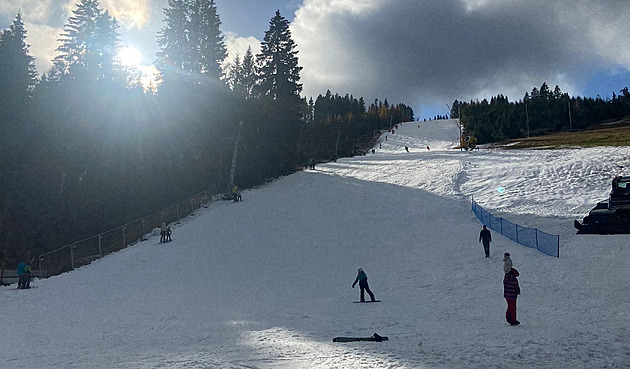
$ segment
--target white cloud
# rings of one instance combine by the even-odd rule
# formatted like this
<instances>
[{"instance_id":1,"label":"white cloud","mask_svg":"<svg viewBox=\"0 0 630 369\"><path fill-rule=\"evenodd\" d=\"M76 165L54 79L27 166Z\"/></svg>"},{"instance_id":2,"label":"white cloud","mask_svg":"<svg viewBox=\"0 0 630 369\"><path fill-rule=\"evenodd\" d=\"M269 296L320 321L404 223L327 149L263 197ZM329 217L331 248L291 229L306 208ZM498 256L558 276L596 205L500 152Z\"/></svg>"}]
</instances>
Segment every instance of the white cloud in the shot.
<instances>
[{"instance_id":1,"label":"white cloud","mask_svg":"<svg viewBox=\"0 0 630 369\"><path fill-rule=\"evenodd\" d=\"M552 2L541 0L518 1L512 0L427 0L419 1L397 0L306 0L298 11L291 25L292 34L298 46L305 96L316 96L327 89L342 94L349 93L369 99L385 98L417 107L422 104L444 105L456 99L487 98L500 93L509 96L512 100L522 98L525 92L546 82L552 87L557 84L564 91L579 94L588 73L609 63L621 65L630 70L630 46L625 36L630 32L630 2L614 0L586 1L559 0Z\"/></svg>"},{"instance_id":2,"label":"white cloud","mask_svg":"<svg viewBox=\"0 0 630 369\"><path fill-rule=\"evenodd\" d=\"M53 8L52 0L2 0L0 3L0 14L4 14L13 20L18 11L22 12L22 17L25 22L27 21L37 23L45 23L51 13L52 6Z\"/></svg>"},{"instance_id":3,"label":"white cloud","mask_svg":"<svg viewBox=\"0 0 630 369\"><path fill-rule=\"evenodd\" d=\"M239 37L235 34L231 32L226 32L224 36L224 40L226 45L228 56L224 62L224 69L229 64L233 63L235 57L238 53L240 59L242 60L248 48L250 46L254 55L260 53L260 46L261 42L253 36L247 37Z\"/></svg>"},{"instance_id":4,"label":"white cloud","mask_svg":"<svg viewBox=\"0 0 630 369\"><path fill-rule=\"evenodd\" d=\"M36 67L39 75L47 72L52 65L51 61L57 54L56 49L59 43L57 40L60 36L62 29L40 24L35 24L25 23L25 27L27 30L27 43L30 44L30 54L36 58Z\"/></svg>"},{"instance_id":5,"label":"white cloud","mask_svg":"<svg viewBox=\"0 0 630 369\"><path fill-rule=\"evenodd\" d=\"M245 53L250 46L254 55L258 54L260 50L261 41L252 36L248 37L239 37L235 34L231 32L226 32L224 36L224 40L226 45L227 51L229 55L228 58L233 58L237 52L240 56L242 58Z\"/></svg>"},{"instance_id":6,"label":"white cloud","mask_svg":"<svg viewBox=\"0 0 630 369\"><path fill-rule=\"evenodd\" d=\"M101 6L109 11L111 15L115 17L123 27L127 29L134 28L141 28L150 21L151 9L151 0L101 0Z\"/></svg>"}]
</instances>

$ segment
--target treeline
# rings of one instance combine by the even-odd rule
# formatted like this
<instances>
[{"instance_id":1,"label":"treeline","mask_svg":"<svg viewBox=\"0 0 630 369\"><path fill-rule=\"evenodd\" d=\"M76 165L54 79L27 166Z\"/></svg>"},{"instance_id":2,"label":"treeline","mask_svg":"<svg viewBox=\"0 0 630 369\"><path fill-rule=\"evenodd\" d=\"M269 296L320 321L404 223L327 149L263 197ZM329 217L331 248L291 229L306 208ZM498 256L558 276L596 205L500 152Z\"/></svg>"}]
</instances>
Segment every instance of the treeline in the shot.
<instances>
[{"instance_id":1,"label":"treeline","mask_svg":"<svg viewBox=\"0 0 630 369\"><path fill-rule=\"evenodd\" d=\"M298 170L313 156L320 161L331 160L336 149L339 156L350 155L356 147L370 143L376 130L389 128L390 124L412 119L413 111L402 104L375 101L367 108L361 99L328 93L315 101L302 98L297 46L292 39L288 22L278 11L271 19L258 55L247 52L242 58L235 56L227 71L220 67L228 56L220 27L221 22L214 1L170 1L164 12L164 24L158 35L157 78L150 81L133 67L124 65L118 57L121 47L117 21L95 0L81 0L64 27L52 68L39 78L26 40L27 36L21 13L17 14L11 26L0 34L0 249L7 258L32 256L116 227L176 203L212 185L222 190L227 188L233 147L236 138L240 137L235 182L246 188Z\"/></svg>"},{"instance_id":2,"label":"treeline","mask_svg":"<svg viewBox=\"0 0 630 369\"><path fill-rule=\"evenodd\" d=\"M319 161L325 161L338 156L350 156L363 152L375 142L375 134L382 130L388 130L396 123L413 120L414 115L412 109L404 104L390 104L387 99L381 102L376 98L368 107L362 97L358 99L348 94L342 97L338 94L333 95L328 89L325 95L319 95L315 101L310 99L308 103L308 110L313 115L307 116L304 133L304 142L305 152L312 153L314 158Z\"/></svg>"},{"instance_id":3,"label":"treeline","mask_svg":"<svg viewBox=\"0 0 630 369\"><path fill-rule=\"evenodd\" d=\"M467 133L477 138L479 143L485 143L546 134L559 131L579 130L601 122L622 118L630 114L630 94L627 87L616 93L609 99L582 97L571 97L557 86L551 91L546 83L542 83L540 89L534 87L530 93L526 93L523 99L516 102L510 102L506 96L498 95L488 100L465 102L455 101L451 109L451 117L458 118L461 111L463 125Z\"/></svg>"}]
</instances>

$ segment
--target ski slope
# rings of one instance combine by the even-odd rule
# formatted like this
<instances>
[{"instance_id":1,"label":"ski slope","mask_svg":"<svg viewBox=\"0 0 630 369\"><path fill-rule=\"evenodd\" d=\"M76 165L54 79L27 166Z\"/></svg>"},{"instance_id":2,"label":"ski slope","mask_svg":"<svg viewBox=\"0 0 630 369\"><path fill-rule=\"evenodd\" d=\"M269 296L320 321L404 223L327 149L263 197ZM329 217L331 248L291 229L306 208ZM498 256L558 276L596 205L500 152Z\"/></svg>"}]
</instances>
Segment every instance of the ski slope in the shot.
<instances>
[{"instance_id":1,"label":"ski slope","mask_svg":"<svg viewBox=\"0 0 630 369\"><path fill-rule=\"evenodd\" d=\"M612 176L628 163L630 147L612 148L513 151L481 149L470 153L452 149L459 134L454 121L406 122L394 133L383 134L375 153L318 165L315 170L296 173L254 190L244 191L242 203L218 202L175 225L172 243L160 244L157 236L69 273L36 282L37 289L0 288L0 368L251 368L626 368L630 366L630 235L575 235L572 220L583 217L596 202L607 197ZM560 235L560 259L520 246L494 232L490 259L486 259L478 239L481 224L470 210L470 196L488 210L520 224ZM506 304L502 296L502 254L510 251L523 292L518 301L519 326L509 326L504 320ZM365 270L379 304L353 304L359 299L359 288L350 288L359 266ZM335 336L370 336L375 332L390 338L387 342L332 343Z\"/></svg>"}]
</instances>

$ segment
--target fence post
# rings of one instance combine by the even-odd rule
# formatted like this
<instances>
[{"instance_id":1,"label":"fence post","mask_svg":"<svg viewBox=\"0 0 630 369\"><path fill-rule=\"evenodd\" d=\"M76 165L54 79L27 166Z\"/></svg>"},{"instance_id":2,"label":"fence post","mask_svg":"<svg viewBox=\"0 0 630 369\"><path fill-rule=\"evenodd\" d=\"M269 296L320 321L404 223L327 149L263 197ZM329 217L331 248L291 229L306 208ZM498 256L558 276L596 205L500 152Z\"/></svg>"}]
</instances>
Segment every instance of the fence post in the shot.
<instances>
[{"instance_id":1,"label":"fence post","mask_svg":"<svg viewBox=\"0 0 630 369\"><path fill-rule=\"evenodd\" d=\"M516 242L519 243L518 237L519 233L519 228L518 224L515 224L516 230Z\"/></svg>"},{"instance_id":2,"label":"fence post","mask_svg":"<svg viewBox=\"0 0 630 369\"><path fill-rule=\"evenodd\" d=\"M71 266L71 270L74 270L74 257L73 252L74 244L71 244L70 247Z\"/></svg>"},{"instance_id":3,"label":"fence post","mask_svg":"<svg viewBox=\"0 0 630 369\"><path fill-rule=\"evenodd\" d=\"M101 243L102 238L102 234L99 234L98 237L99 256L101 259L103 255L102 252L102 241Z\"/></svg>"},{"instance_id":4,"label":"fence post","mask_svg":"<svg viewBox=\"0 0 630 369\"><path fill-rule=\"evenodd\" d=\"M179 203L176 207L176 211L177 221L181 220L180 219L179 214Z\"/></svg>"},{"instance_id":5,"label":"fence post","mask_svg":"<svg viewBox=\"0 0 630 369\"><path fill-rule=\"evenodd\" d=\"M539 252L538 236L538 228L536 228L535 237L536 235L536 247Z\"/></svg>"},{"instance_id":6,"label":"fence post","mask_svg":"<svg viewBox=\"0 0 630 369\"><path fill-rule=\"evenodd\" d=\"M557 256L559 259L559 234L557 237Z\"/></svg>"},{"instance_id":7,"label":"fence post","mask_svg":"<svg viewBox=\"0 0 630 369\"><path fill-rule=\"evenodd\" d=\"M146 235L145 228L145 219L142 219L142 231L141 240L145 240L146 239L145 236Z\"/></svg>"},{"instance_id":8,"label":"fence post","mask_svg":"<svg viewBox=\"0 0 630 369\"><path fill-rule=\"evenodd\" d=\"M501 217L500 220L501 218L500 225L500 234L504 235L503 234L502 227L504 218Z\"/></svg>"},{"instance_id":9,"label":"fence post","mask_svg":"<svg viewBox=\"0 0 630 369\"><path fill-rule=\"evenodd\" d=\"M123 226L121 227L122 229L122 241L123 245L122 247L123 249L126 248L125 233L125 228L127 227Z\"/></svg>"}]
</instances>

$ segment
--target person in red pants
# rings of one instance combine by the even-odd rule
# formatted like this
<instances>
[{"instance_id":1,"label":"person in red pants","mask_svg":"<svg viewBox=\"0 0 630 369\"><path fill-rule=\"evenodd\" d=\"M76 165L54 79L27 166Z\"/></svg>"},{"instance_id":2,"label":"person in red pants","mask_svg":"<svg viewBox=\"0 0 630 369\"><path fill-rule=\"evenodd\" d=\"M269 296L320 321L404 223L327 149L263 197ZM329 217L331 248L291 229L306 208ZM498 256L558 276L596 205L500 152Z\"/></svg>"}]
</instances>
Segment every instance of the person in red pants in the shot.
<instances>
[{"instance_id":1,"label":"person in red pants","mask_svg":"<svg viewBox=\"0 0 630 369\"><path fill-rule=\"evenodd\" d=\"M519 276L519 272L515 269L511 268L509 272L505 273L503 281L504 289L504 297L507 303L506 317L506 321L511 325L516 325L520 324L516 317L516 305L517 297L520 293L520 288L517 277Z\"/></svg>"}]
</instances>

